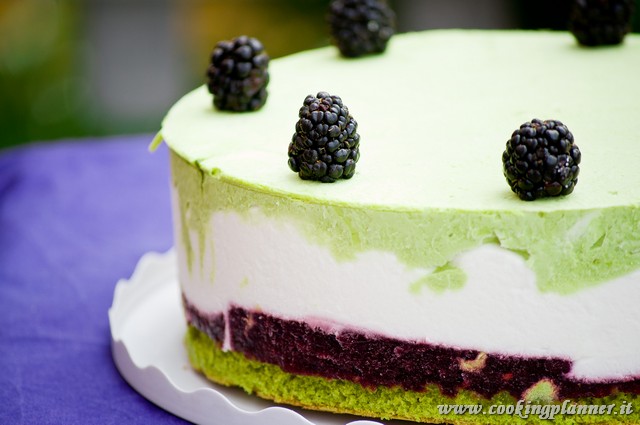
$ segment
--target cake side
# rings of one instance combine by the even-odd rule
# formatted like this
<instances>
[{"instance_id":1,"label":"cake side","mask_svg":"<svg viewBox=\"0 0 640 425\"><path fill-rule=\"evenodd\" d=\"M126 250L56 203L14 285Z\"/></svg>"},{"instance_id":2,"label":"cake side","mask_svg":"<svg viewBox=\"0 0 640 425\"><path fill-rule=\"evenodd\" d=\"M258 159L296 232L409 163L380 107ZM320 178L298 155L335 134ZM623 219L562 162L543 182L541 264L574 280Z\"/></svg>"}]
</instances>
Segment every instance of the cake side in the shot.
<instances>
[{"instance_id":1,"label":"cake side","mask_svg":"<svg viewBox=\"0 0 640 425\"><path fill-rule=\"evenodd\" d=\"M268 398L313 408L421 420L478 423L467 417L444 418L434 413L433 402L514 404L540 391L551 403L570 398L596 404L634 402L640 393L640 312L636 305L640 295L640 175L635 168L640 156L634 131L640 87L633 72L640 64L640 37L630 36L624 46L588 51L578 48L565 33L450 30L394 37L387 55L349 61L339 58L332 49L321 49L272 61L270 99L261 110L242 116L213 110L202 87L176 103L163 123L162 135L171 149L172 193L180 285L190 330L186 341L193 365L215 381L239 386ZM510 191L501 172L500 155L513 128L536 116L561 119L573 130L584 156L578 189L569 197L522 202ZM286 152L301 99L319 89L341 94L359 123L362 156L353 179L328 185L302 181L286 167ZM376 367L401 361L404 355L420 370ZM576 423L613 423L611 415L582 421ZM637 423L637 416L615 417L622 423ZM331 394L349 392L342 402ZM299 384L289 393L283 382ZM325 352L313 351L324 344L332 348ZM273 377L272 388L263 376ZM574 423L568 415L561 423Z\"/></svg>"}]
</instances>

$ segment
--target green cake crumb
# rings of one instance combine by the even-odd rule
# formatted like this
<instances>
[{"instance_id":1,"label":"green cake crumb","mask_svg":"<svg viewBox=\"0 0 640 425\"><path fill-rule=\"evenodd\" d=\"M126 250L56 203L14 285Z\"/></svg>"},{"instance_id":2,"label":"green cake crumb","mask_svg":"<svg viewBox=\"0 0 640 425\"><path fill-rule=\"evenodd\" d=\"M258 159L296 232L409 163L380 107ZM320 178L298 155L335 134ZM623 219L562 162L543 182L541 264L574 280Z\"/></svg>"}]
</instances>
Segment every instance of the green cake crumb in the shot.
<instances>
[{"instance_id":1,"label":"green cake crumb","mask_svg":"<svg viewBox=\"0 0 640 425\"><path fill-rule=\"evenodd\" d=\"M557 399L557 388L551 380L547 379L543 379L535 384L531 387L525 391L524 399L528 401L546 403L550 403Z\"/></svg>"}]
</instances>

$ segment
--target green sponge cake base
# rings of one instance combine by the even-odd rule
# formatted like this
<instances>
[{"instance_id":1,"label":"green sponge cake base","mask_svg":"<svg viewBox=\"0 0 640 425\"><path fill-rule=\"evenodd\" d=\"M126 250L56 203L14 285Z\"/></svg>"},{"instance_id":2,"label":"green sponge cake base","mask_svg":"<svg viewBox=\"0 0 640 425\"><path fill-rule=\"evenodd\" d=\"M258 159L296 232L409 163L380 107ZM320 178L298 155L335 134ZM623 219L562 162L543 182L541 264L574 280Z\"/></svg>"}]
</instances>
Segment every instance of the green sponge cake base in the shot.
<instances>
[{"instance_id":1,"label":"green sponge cake base","mask_svg":"<svg viewBox=\"0 0 640 425\"><path fill-rule=\"evenodd\" d=\"M219 343L213 341L204 333L190 325L185 338L189 359L193 367L212 381L227 386L238 386L247 392L273 401L310 409L353 414L385 419L399 419L429 423L478 424L568 424L640 424L640 410L624 414L590 414L578 411L574 414L557 414L553 418L543 419L542 411L530 414L526 419L508 414L489 414L490 408L497 405L514 406L519 402L504 391L490 399L481 398L474 392L462 390L453 398L442 394L436 385L430 385L422 392L408 391L398 387L366 388L355 382L312 376L297 375L285 372L278 366L249 359L239 352L223 350ZM583 398L569 401L573 404L605 406L615 404L613 412L617 413L621 406L630 404L634 407L640 405L640 396L626 393L619 393L601 398ZM485 414L443 414L438 411L438 405L455 405L482 405ZM522 416L527 412L523 408Z\"/></svg>"}]
</instances>

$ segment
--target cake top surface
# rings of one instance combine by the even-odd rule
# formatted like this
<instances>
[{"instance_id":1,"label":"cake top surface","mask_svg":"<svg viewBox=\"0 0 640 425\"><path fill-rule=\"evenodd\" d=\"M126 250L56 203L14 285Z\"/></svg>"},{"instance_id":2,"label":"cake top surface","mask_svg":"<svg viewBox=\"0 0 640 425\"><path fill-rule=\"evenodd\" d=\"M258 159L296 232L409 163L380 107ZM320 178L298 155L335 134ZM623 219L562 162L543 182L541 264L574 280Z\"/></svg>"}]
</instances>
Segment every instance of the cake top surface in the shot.
<instances>
[{"instance_id":1,"label":"cake top surface","mask_svg":"<svg viewBox=\"0 0 640 425\"><path fill-rule=\"evenodd\" d=\"M630 34L619 47L580 48L568 32L525 31L434 30L394 36L385 54L355 59L343 59L334 47L325 47L271 61L268 101L260 111L246 113L223 112L213 108L211 96L203 85L176 102L163 122L161 135L173 151L206 172L248 188L318 202L367 206L382 209L450 209L548 211L600 208L640 204L640 133L638 125L640 114L640 36ZM526 202L511 191L502 173L501 155L513 131L532 118L561 120L571 130L582 153L579 181L572 195ZM287 167L287 151L304 97L322 90L341 97L358 123L361 155L354 178L329 184L302 180Z\"/></svg>"}]
</instances>

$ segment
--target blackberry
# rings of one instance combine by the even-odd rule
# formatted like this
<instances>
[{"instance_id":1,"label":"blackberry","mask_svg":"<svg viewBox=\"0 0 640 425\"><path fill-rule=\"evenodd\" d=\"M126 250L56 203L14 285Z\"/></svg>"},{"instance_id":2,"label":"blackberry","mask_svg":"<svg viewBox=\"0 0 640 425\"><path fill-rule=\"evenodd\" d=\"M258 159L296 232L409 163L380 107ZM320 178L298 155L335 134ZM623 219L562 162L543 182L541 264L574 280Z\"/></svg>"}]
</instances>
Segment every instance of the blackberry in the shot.
<instances>
[{"instance_id":1,"label":"blackberry","mask_svg":"<svg viewBox=\"0 0 640 425\"><path fill-rule=\"evenodd\" d=\"M333 43L338 47L342 55L348 57L356 57L372 53L381 53L386 49L387 43L395 32L395 15L393 11L384 0L333 0L329 7L328 19Z\"/></svg>"},{"instance_id":2,"label":"blackberry","mask_svg":"<svg viewBox=\"0 0 640 425\"><path fill-rule=\"evenodd\" d=\"M269 58L262 45L257 39L245 36L241 36L229 41L222 41L217 44L211 55L211 63L206 72L208 79L207 88L213 96L213 105L219 109L239 112L256 110L263 106L267 98L267 92L266 88L269 81L268 65Z\"/></svg>"},{"instance_id":3,"label":"blackberry","mask_svg":"<svg viewBox=\"0 0 640 425\"><path fill-rule=\"evenodd\" d=\"M634 0L573 0L569 22L569 29L580 44L587 46L608 45L620 44L627 33L631 31L631 18L633 14Z\"/></svg>"},{"instance_id":4,"label":"blackberry","mask_svg":"<svg viewBox=\"0 0 640 425\"><path fill-rule=\"evenodd\" d=\"M522 199L528 201L546 197L551 197L570 194L573 190L578 181L579 165L581 158L581 152L575 144L573 135L564 124L556 120L544 120L535 119L530 122L522 124L519 129L515 130L506 144L506 149L502 155L503 169L504 174L512 190Z\"/></svg>"},{"instance_id":5,"label":"blackberry","mask_svg":"<svg viewBox=\"0 0 640 425\"><path fill-rule=\"evenodd\" d=\"M299 119L296 124L294 134L288 148L288 166L304 180L318 180L322 182L334 182L339 179L349 179L354 175L356 164L359 158L359 147L360 137L357 131L357 122L350 114L347 107L338 96L333 96L326 92L319 92L316 96L310 95L305 98L303 105L299 111Z\"/></svg>"}]
</instances>

